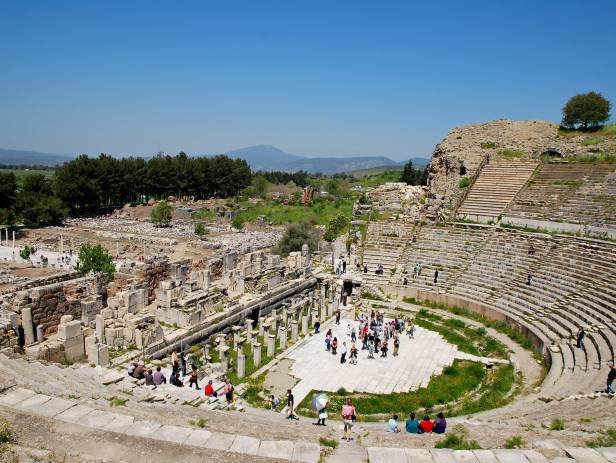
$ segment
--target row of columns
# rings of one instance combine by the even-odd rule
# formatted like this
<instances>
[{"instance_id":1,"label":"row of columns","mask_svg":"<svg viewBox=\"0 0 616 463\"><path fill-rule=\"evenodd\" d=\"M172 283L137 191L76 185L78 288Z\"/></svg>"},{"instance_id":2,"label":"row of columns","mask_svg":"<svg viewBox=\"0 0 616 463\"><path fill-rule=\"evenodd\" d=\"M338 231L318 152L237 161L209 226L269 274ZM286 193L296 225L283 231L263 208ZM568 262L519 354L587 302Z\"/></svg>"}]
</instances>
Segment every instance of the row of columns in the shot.
<instances>
[{"instance_id":1,"label":"row of columns","mask_svg":"<svg viewBox=\"0 0 616 463\"><path fill-rule=\"evenodd\" d=\"M9 246L9 230L8 228L4 228L5 232L5 246ZM14 249L15 245L15 232L13 229L12 234L12 246ZM3 243L2 236L2 231L0 228L0 245L4 244Z\"/></svg>"},{"instance_id":2,"label":"row of columns","mask_svg":"<svg viewBox=\"0 0 616 463\"><path fill-rule=\"evenodd\" d=\"M309 298L294 306L288 303L283 307L279 317L277 310L273 310L269 317L258 317L257 326L253 326L254 321L246 318L244 326L238 325L232 327L233 339L233 348L237 353L237 362L236 369L239 378L246 376L246 355L244 351L245 342L250 346L253 362L256 368L261 367L262 357L262 350L265 349L266 357L274 357L276 350L276 342L277 338L281 349L286 349L289 336L292 343L296 343L299 339L300 327L302 336L306 336L310 330L309 323L313 315L317 315L316 304L316 299L311 292ZM220 362L224 371L228 370L229 348L226 344L224 336L220 335L217 339ZM333 315L332 304L327 304L325 298L325 288L321 288L320 317L322 321ZM263 343L259 342L259 338L263 338Z\"/></svg>"}]
</instances>

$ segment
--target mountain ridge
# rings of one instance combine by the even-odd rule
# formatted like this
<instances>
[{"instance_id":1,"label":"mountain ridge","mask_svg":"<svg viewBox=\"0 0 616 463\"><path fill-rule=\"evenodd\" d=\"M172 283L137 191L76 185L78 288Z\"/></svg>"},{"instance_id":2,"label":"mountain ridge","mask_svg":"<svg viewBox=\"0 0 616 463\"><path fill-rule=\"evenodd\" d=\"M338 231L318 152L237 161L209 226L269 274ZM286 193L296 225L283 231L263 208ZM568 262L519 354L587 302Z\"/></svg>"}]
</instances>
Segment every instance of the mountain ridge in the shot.
<instances>
[{"instance_id":1,"label":"mountain ridge","mask_svg":"<svg viewBox=\"0 0 616 463\"><path fill-rule=\"evenodd\" d=\"M406 161L397 161L385 156L366 155L346 156L302 156L286 152L272 145L255 145L221 153L233 158L245 159L253 171L263 171L276 170L290 172L302 170L312 173L330 174L389 166L393 167L403 165ZM4 149L0 148L0 164L17 165L42 165L53 166L61 164L77 157L77 155L47 153L37 151ZM428 159L417 157L411 159L416 166L427 165ZM205 154L205 156L215 156L212 154ZM142 156L147 159L153 156Z\"/></svg>"}]
</instances>

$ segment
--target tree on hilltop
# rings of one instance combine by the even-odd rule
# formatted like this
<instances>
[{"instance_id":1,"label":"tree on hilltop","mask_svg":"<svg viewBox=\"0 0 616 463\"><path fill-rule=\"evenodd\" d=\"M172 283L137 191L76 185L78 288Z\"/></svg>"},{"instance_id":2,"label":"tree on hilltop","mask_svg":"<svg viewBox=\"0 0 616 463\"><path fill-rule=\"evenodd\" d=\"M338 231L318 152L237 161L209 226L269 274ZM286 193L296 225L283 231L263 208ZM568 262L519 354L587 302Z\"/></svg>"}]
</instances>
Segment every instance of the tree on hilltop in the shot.
<instances>
[{"instance_id":1,"label":"tree on hilltop","mask_svg":"<svg viewBox=\"0 0 616 463\"><path fill-rule=\"evenodd\" d=\"M599 93L592 91L585 94L579 94L570 98L562 110L563 115L562 122L563 126L574 129L577 126L585 130L589 128L595 127L609 119L610 115L611 103Z\"/></svg>"}]
</instances>

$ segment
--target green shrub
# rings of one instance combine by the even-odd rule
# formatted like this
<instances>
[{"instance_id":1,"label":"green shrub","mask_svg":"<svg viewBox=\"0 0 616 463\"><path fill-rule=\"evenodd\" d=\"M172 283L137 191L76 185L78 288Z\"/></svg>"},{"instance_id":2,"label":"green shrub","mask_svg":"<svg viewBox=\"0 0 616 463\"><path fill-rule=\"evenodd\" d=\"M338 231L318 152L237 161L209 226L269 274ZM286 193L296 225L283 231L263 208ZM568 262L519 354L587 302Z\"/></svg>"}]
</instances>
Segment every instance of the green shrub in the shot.
<instances>
[{"instance_id":1,"label":"green shrub","mask_svg":"<svg viewBox=\"0 0 616 463\"><path fill-rule=\"evenodd\" d=\"M203 428L205 428L206 424L207 424L208 420L203 418L198 418L200 419L194 419L189 421L190 424L196 427Z\"/></svg>"},{"instance_id":2,"label":"green shrub","mask_svg":"<svg viewBox=\"0 0 616 463\"><path fill-rule=\"evenodd\" d=\"M491 142L482 142L480 145L482 149L493 149L497 147L497 144L494 142L489 141Z\"/></svg>"},{"instance_id":3,"label":"green shrub","mask_svg":"<svg viewBox=\"0 0 616 463\"><path fill-rule=\"evenodd\" d=\"M470 178L468 177L463 177L459 182L459 188L462 189L468 187L470 184Z\"/></svg>"},{"instance_id":4,"label":"green shrub","mask_svg":"<svg viewBox=\"0 0 616 463\"><path fill-rule=\"evenodd\" d=\"M196 235L200 236L204 236L208 234L208 231L202 223L197 223L196 225L195 223L194 231Z\"/></svg>"},{"instance_id":5,"label":"green shrub","mask_svg":"<svg viewBox=\"0 0 616 463\"><path fill-rule=\"evenodd\" d=\"M454 428L446 437L435 444L435 448L447 448L455 450L466 450L481 449L481 447L476 440L469 440L467 437L468 433L465 427L459 424L454 427Z\"/></svg>"},{"instance_id":6,"label":"green shrub","mask_svg":"<svg viewBox=\"0 0 616 463\"><path fill-rule=\"evenodd\" d=\"M561 431L565 429L565 425L563 420L559 418L554 418L550 424L549 429L555 431Z\"/></svg>"},{"instance_id":7,"label":"green shrub","mask_svg":"<svg viewBox=\"0 0 616 463\"><path fill-rule=\"evenodd\" d=\"M523 447L525 443L521 436L513 436L512 438L508 439L505 443L505 448L508 449L514 449Z\"/></svg>"},{"instance_id":8,"label":"green shrub","mask_svg":"<svg viewBox=\"0 0 616 463\"><path fill-rule=\"evenodd\" d=\"M319 440L320 445L324 447L328 447L334 449L338 448L338 441L334 439L330 439L322 437Z\"/></svg>"},{"instance_id":9,"label":"green shrub","mask_svg":"<svg viewBox=\"0 0 616 463\"><path fill-rule=\"evenodd\" d=\"M10 422L6 420L0 420L0 444L11 444L15 443L16 439L15 433L13 428Z\"/></svg>"},{"instance_id":10,"label":"green shrub","mask_svg":"<svg viewBox=\"0 0 616 463\"><path fill-rule=\"evenodd\" d=\"M610 428L605 431L601 433L597 438L587 441L586 444L589 447L612 447L616 446L616 428Z\"/></svg>"}]
</instances>

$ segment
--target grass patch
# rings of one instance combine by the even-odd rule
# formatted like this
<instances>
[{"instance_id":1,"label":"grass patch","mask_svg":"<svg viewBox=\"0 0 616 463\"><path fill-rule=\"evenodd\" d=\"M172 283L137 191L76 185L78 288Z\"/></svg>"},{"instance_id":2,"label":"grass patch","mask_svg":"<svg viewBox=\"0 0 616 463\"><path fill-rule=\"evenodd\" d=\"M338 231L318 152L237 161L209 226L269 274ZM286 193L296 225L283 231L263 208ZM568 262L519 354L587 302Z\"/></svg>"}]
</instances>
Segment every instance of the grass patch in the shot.
<instances>
[{"instance_id":1,"label":"grass patch","mask_svg":"<svg viewBox=\"0 0 616 463\"><path fill-rule=\"evenodd\" d=\"M445 438L435 443L435 448L446 448L456 450L466 450L481 449L481 447L477 441L468 439L468 432L465 427L459 424L454 427L454 428Z\"/></svg>"},{"instance_id":2,"label":"grass patch","mask_svg":"<svg viewBox=\"0 0 616 463\"><path fill-rule=\"evenodd\" d=\"M208 420L203 418L198 418L200 419L194 419L189 421L189 423L193 426L200 428L205 428L205 427L207 424Z\"/></svg>"},{"instance_id":3,"label":"grass patch","mask_svg":"<svg viewBox=\"0 0 616 463\"><path fill-rule=\"evenodd\" d=\"M383 298L382 298L379 296L367 291L363 291L361 295L362 298L365 299L377 301L382 301L384 302Z\"/></svg>"},{"instance_id":4,"label":"grass patch","mask_svg":"<svg viewBox=\"0 0 616 463\"><path fill-rule=\"evenodd\" d=\"M596 137L587 137L582 143L583 146L593 146L599 144L601 141L602 140Z\"/></svg>"},{"instance_id":5,"label":"grass patch","mask_svg":"<svg viewBox=\"0 0 616 463\"><path fill-rule=\"evenodd\" d=\"M483 382L485 375L485 369L482 364L463 360L455 360L452 366L445 368L442 375L433 377L426 388L421 388L415 391L382 395L374 394L350 394L362 420L362 415L387 414L397 414L406 416L409 411L448 403L476 389ZM333 416L339 415L342 407L350 395L330 394L330 405L328 409ZM314 391L302 401L298 408L309 410Z\"/></svg>"},{"instance_id":6,"label":"grass patch","mask_svg":"<svg viewBox=\"0 0 616 463\"><path fill-rule=\"evenodd\" d=\"M16 437L15 432L11 424L8 420L0 420L0 444L12 444L16 442Z\"/></svg>"},{"instance_id":7,"label":"grass patch","mask_svg":"<svg viewBox=\"0 0 616 463\"><path fill-rule=\"evenodd\" d=\"M115 397L112 398L107 400L109 400L110 407L116 407L125 406L129 399L122 399Z\"/></svg>"},{"instance_id":8,"label":"grass patch","mask_svg":"<svg viewBox=\"0 0 616 463\"><path fill-rule=\"evenodd\" d=\"M513 449L522 448L525 444L525 443L521 436L514 436L506 441L505 444L505 448L508 449Z\"/></svg>"},{"instance_id":9,"label":"grass patch","mask_svg":"<svg viewBox=\"0 0 616 463\"><path fill-rule=\"evenodd\" d=\"M194 212L192 214L192 218L198 220L213 220L216 218L217 214L215 211L207 209L208 208L204 208Z\"/></svg>"},{"instance_id":10,"label":"grass patch","mask_svg":"<svg viewBox=\"0 0 616 463\"><path fill-rule=\"evenodd\" d=\"M330 201L321 199L315 201L309 205L298 204L294 205L287 205L274 201L267 201L263 200L256 204L251 203L247 201L240 203L241 210L237 216L244 223L255 221L260 216L264 216L266 221L276 225L307 222L320 225L325 225L334 217L341 213L351 218L354 200L353 198L346 198L334 201Z\"/></svg>"},{"instance_id":11,"label":"grass patch","mask_svg":"<svg viewBox=\"0 0 616 463\"><path fill-rule=\"evenodd\" d=\"M553 431L561 431L565 429L565 425L563 420L559 418L554 418L550 424L549 429Z\"/></svg>"},{"instance_id":12,"label":"grass patch","mask_svg":"<svg viewBox=\"0 0 616 463\"><path fill-rule=\"evenodd\" d=\"M555 180L552 182L554 185L558 185L574 187L576 188L581 186L584 182L581 180Z\"/></svg>"},{"instance_id":13,"label":"grass patch","mask_svg":"<svg viewBox=\"0 0 616 463\"><path fill-rule=\"evenodd\" d=\"M488 141L490 142L482 142L479 146L483 149L493 149L497 147L498 145L494 142Z\"/></svg>"},{"instance_id":14,"label":"grass patch","mask_svg":"<svg viewBox=\"0 0 616 463\"><path fill-rule=\"evenodd\" d=\"M510 149L504 149L499 152L500 156L506 159L515 159L520 158L525 156L525 155L522 151L518 150Z\"/></svg>"},{"instance_id":15,"label":"grass patch","mask_svg":"<svg viewBox=\"0 0 616 463\"><path fill-rule=\"evenodd\" d=\"M601 432L599 436L586 442L587 447L591 447L595 448L600 447L612 447L616 446L616 428L608 428L605 432Z\"/></svg>"},{"instance_id":16,"label":"grass patch","mask_svg":"<svg viewBox=\"0 0 616 463\"><path fill-rule=\"evenodd\" d=\"M572 129L561 126L558 130L558 135L565 138L584 137L595 139L610 138L616 136L616 124L608 124L598 127L593 127L585 130L580 128L581 129Z\"/></svg>"},{"instance_id":17,"label":"grass patch","mask_svg":"<svg viewBox=\"0 0 616 463\"><path fill-rule=\"evenodd\" d=\"M338 440L321 437L319 439L319 444L324 447L328 447L334 449L338 448L339 442L337 441Z\"/></svg>"},{"instance_id":18,"label":"grass patch","mask_svg":"<svg viewBox=\"0 0 616 463\"><path fill-rule=\"evenodd\" d=\"M460 189L461 189L465 188L469 186L471 182L469 177L465 177L460 180L458 185Z\"/></svg>"},{"instance_id":19,"label":"grass patch","mask_svg":"<svg viewBox=\"0 0 616 463\"><path fill-rule=\"evenodd\" d=\"M492 328L506 335L515 342L525 349L532 350L532 342L522 334L503 321L495 321L484 316L459 307L450 307L443 304L435 303L428 301L419 301L414 298L404 298L404 302L417 305L423 305L432 308L447 311L479 322L485 326Z\"/></svg>"}]
</instances>

